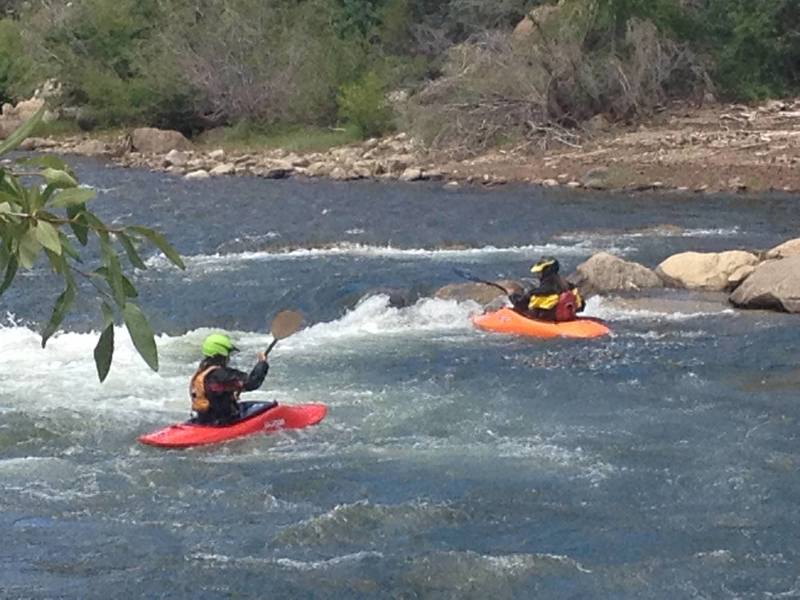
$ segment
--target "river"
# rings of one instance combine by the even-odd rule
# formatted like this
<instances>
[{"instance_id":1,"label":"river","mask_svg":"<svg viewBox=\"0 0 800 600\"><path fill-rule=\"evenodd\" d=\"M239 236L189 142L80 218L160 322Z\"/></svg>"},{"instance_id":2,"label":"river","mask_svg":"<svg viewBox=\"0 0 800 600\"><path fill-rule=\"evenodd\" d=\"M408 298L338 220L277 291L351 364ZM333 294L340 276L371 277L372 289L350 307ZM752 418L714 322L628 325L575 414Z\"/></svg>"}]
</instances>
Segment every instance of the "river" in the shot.
<instances>
[{"instance_id":1,"label":"river","mask_svg":"<svg viewBox=\"0 0 800 600\"><path fill-rule=\"evenodd\" d=\"M597 250L607 250L651 266L677 251L767 248L798 235L798 197L697 197L597 194L516 186L444 190L440 185L229 178L198 182L71 157L82 182L100 191L94 207L106 220L157 226L187 259L182 272L154 254L134 279L157 334L162 369L154 374L134 352L123 327L117 330L117 351L107 382L97 383L92 354L101 320L90 301L81 304L43 351L35 323L48 315L55 294L48 274L23 274L3 298L0 337L0 532L0 595L4 598L783 598L800 597L800 439L800 317L782 314L738 311L679 292L661 293L687 310L630 307L612 298L592 298L587 312L608 320L615 334L605 339L538 341L477 332L468 321L478 305L432 299L436 287L457 281L453 266L487 277L521 277L542 253L557 255L567 273ZM204 336L218 328L229 332L242 350L235 363L246 370L269 341L268 320L284 307L302 309L309 326L276 346L265 386L247 397L289 403L324 401L330 414L316 427L184 451L166 451L137 445L136 436L188 416L187 388Z\"/></svg>"}]
</instances>

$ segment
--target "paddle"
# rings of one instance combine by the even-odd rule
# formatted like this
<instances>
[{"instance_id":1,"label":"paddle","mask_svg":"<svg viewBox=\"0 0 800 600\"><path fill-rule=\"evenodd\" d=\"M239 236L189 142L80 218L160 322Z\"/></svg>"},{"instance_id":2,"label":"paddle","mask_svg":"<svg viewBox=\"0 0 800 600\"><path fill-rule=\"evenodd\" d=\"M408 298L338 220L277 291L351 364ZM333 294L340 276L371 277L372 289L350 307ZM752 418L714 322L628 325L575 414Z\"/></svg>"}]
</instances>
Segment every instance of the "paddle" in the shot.
<instances>
[{"instance_id":1,"label":"paddle","mask_svg":"<svg viewBox=\"0 0 800 600\"><path fill-rule=\"evenodd\" d=\"M512 295L506 288L494 282L488 281L477 277L468 272L458 268L453 268L454 272L461 277L465 279L470 281L487 285L494 287L504 292L508 296Z\"/></svg>"},{"instance_id":2,"label":"paddle","mask_svg":"<svg viewBox=\"0 0 800 600\"><path fill-rule=\"evenodd\" d=\"M300 312L291 310L286 310L278 313L273 319L270 327L273 340L265 351L266 356L272 350L279 340L283 339L295 333L301 328L303 321L303 317Z\"/></svg>"}]
</instances>

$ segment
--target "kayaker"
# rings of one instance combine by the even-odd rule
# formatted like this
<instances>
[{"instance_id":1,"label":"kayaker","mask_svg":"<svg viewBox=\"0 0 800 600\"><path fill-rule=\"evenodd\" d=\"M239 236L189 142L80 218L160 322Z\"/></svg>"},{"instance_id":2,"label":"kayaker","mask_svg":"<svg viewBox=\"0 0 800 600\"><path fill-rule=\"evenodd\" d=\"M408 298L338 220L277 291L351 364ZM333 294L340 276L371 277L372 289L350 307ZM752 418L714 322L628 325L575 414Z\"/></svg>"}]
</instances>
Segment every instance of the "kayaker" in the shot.
<instances>
[{"instance_id":1,"label":"kayaker","mask_svg":"<svg viewBox=\"0 0 800 600\"><path fill-rule=\"evenodd\" d=\"M262 385L269 368L265 352L257 353L257 362L250 374L228 367L230 355L238 350L233 344L228 336L218 333L207 336L202 345L202 352L204 356L191 380L190 389L193 423L224 425L240 418L239 396L241 392L255 390Z\"/></svg>"},{"instance_id":2,"label":"kayaker","mask_svg":"<svg viewBox=\"0 0 800 600\"><path fill-rule=\"evenodd\" d=\"M525 293L511 294L510 299L515 310L521 314L534 319L558 322L576 320L576 314L584 309L585 304L576 286L559 275L559 262L553 257L543 257L531 268L531 272L539 276L539 284Z\"/></svg>"}]
</instances>

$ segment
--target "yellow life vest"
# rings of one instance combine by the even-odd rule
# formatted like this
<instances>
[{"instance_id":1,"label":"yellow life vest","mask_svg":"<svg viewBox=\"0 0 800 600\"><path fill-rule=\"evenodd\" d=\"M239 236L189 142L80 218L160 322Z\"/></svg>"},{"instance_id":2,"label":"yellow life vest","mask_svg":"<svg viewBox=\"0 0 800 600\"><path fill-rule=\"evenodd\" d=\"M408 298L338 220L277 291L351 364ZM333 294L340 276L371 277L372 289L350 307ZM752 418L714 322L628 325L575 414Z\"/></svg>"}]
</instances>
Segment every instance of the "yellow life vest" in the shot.
<instances>
[{"instance_id":1,"label":"yellow life vest","mask_svg":"<svg viewBox=\"0 0 800 600\"><path fill-rule=\"evenodd\" d=\"M192 410L199 413L203 413L209 410L211 405L206 395L205 388L205 380L209 373L220 367L215 365L201 371L196 372L191 381L189 390L192 403Z\"/></svg>"},{"instance_id":2,"label":"yellow life vest","mask_svg":"<svg viewBox=\"0 0 800 600\"><path fill-rule=\"evenodd\" d=\"M549 310L554 308L559 302L560 294L548 294L544 295L531 295L528 308L531 309L536 309Z\"/></svg>"}]
</instances>

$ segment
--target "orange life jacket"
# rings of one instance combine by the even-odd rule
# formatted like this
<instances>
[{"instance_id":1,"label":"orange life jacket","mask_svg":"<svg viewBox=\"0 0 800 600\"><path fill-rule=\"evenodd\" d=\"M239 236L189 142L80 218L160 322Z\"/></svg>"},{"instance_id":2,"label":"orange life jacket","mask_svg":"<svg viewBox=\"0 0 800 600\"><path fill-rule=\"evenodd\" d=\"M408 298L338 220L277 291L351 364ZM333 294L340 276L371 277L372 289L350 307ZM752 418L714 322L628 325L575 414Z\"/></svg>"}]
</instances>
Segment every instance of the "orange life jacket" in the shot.
<instances>
[{"instance_id":1,"label":"orange life jacket","mask_svg":"<svg viewBox=\"0 0 800 600\"><path fill-rule=\"evenodd\" d=\"M201 371L197 371L191 380L189 390L192 403L192 410L199 413L207 412L210 408L211 404L206 395L205 386L205 380L209 373L220 367L215 365Z\"/></svg>"}]
</instances>

